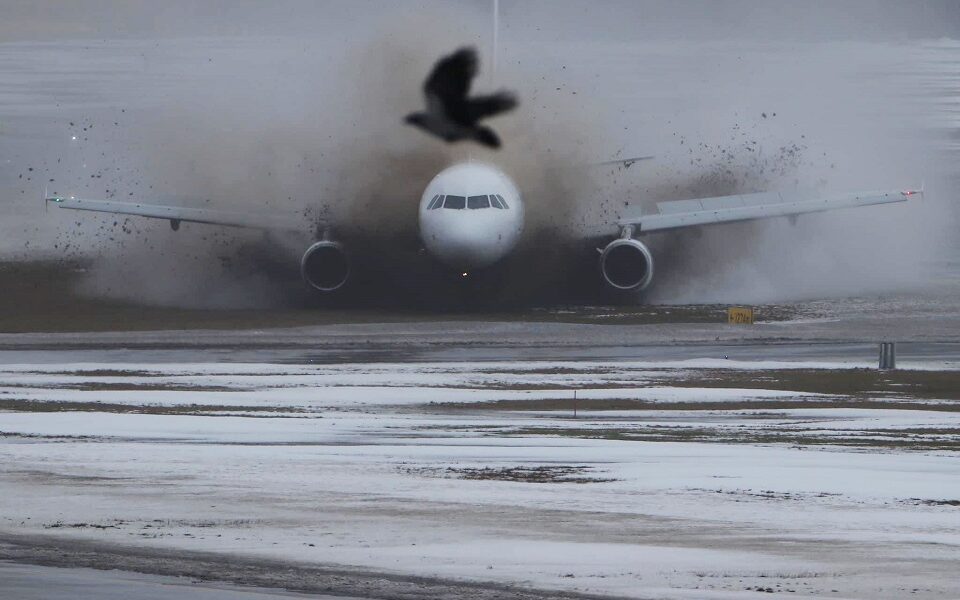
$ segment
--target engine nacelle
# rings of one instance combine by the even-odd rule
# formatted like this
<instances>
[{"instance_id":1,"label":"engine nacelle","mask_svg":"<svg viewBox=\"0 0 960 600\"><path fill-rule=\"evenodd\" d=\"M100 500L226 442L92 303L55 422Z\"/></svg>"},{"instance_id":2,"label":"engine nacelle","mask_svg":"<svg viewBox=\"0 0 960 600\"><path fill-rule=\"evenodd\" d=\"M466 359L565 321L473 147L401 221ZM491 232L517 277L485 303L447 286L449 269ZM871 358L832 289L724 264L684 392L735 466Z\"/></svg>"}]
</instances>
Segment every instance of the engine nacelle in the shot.
<instances>
[{"instance_id":1,"label":"engine nacelle","mask_svg":"<svg viewBox=\"0 0 960 600\"><path fill-rule=\"evenodd\" d=\"M341 243L326 240L316 242L308 248L302 256L300 268L302 279L312 287L323 292L332 292L337 290L345 284L350 274L350 262L347 254Z\"/></svg>"},{"instance_id":2,"label":"engine nacelle","mask_svg":"<svg viewBox=\"0 0 960 600\"><path fill-rule=\"evenodd\" d=\"M611 242L603 249L600 259L600 270L606 284L615 289L626 291L639 291L648 287L653 278L654 268L654 262L650 250L640 241L630 238L621 238Z\"/></svg>"}]
</instances>

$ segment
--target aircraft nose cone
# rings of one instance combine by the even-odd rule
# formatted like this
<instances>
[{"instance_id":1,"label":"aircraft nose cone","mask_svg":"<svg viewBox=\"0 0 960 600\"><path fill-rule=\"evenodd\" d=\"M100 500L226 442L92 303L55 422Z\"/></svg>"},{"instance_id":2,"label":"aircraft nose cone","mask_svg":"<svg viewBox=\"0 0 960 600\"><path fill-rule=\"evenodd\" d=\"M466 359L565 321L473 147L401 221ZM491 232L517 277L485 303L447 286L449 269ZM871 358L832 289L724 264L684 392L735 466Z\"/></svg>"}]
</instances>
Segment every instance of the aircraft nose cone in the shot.
<instances>
[{"instance_id":1,"label":"aircraft nose cone","mask_svg":"<svg viewBox=\"0 0 960 600\"><path fill-rule=\"evenodd\" d=\"M474 227L467 224L459 224L455 226L451 225L438 232L436 242L431 249L435 256L448 266L461 271L467 271L488 266L497 261L502 254L496 242L496 236L491 240L488 232L481 228Z\"/></svg>"},{"instance_id":2,"label":"aircraft nose cone","mask_svg":"<svg viewBox=\"0 0 960 600\"><path fill-rule=\"evenodd\" d=\"M451 233L447 241L445 256L451 266L463 270L467 270L484 266L490 262L487 258L489 241L473 232L465 231Z\"/></svg>"}]
</instances>

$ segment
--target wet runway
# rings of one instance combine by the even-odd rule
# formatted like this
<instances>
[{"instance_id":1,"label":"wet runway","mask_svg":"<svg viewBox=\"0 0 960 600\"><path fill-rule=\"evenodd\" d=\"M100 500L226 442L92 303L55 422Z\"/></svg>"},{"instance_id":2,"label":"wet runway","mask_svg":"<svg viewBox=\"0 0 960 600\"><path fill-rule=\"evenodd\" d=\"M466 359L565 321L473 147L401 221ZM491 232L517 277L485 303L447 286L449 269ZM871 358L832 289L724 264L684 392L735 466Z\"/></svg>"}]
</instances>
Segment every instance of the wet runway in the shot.
<instances>
[{"instance_id":1,"label":"wet runway","mask_svg":"<svg viewBox=\"0 0 960 600\"><path fill-rule=\"evenodd\" d=\"M344 597L293 594L275 590L249 589L198 582L185 578L166 577L110 570L63 568L29 565L0 561L0 589L4 598L14 600L125 600L131 598L142 600L272 600L306 598L321 600L348 600Z\"/></svg>"},{"instance_id":2,"label":"wet runway","mask_svg":"<svg viewBox=\"0 0 960 600\"><path fill-rule=\"evenodd\" d=\"M187 363L194 362L308 364L399 362L443 363L448 362L501 362L505 360L541 361L546 360L568 361L572 360L601 361L677 361L703 359L726 359L746 361L807 362L827 361L871 364L878 359L878 345L871 342L841 343L821 343L786 342L782 343L700 343L665 345L620 345L598 346L587 343L571 347L560 345L543 345L524 347L505 345L464 345L444 347L407 347L386 345L380 348L198 348L194 347L137 349L133 348L98 348L62 350L55 347L29 350L0 350L0 364L151 363ZM960 364L960 342L902 342L897 344L897 359L902 362L930 362Z\"/></svg>"}]
</instances>

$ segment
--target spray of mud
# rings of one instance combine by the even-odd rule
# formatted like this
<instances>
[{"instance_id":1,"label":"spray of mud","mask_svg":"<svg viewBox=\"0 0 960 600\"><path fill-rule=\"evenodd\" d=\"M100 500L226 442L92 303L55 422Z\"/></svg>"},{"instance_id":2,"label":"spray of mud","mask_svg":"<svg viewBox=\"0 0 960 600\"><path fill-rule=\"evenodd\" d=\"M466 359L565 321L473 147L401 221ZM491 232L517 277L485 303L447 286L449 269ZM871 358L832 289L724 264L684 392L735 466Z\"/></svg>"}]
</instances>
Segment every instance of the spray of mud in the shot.
<instances>
[{"instance_id":1,"label":"spray of mud","mask_svg":"<svg viewBox=\"0 0 960 600\"><path fill-rule=\"evenodd\" d=\"M501 153L470 145L447 145L401 123L404 114L422 105L421 82L439 56L471 39L463 30L463 18L437 16L392 20L352 43L334 62L311 46L306 52L295 43L284 43L273 49L274 70L245 72L221 71L194 90L175 90L163 105L132 120L121 139L103 139L95 146L102 156L124 157L102 165L107 179L96 179L79 193L118 199L160 198L170 193L172 203L236 211L289 213L303 216L302 232L277 234L185 224L175 233L164 223L100 217L68 231L75 248L83 237L97 244L96 258L81 291L150 304L193 307L253 307L304 303L310 295L297 280L298 260L311 241L324 233L345 243L355 267L345 302L459 308L464 298L497 301L543 301L564 275L558 241L572 233L569 223L587 184L586 158L561 142L583 125L571 116L553 121L531 119L521 111L492 123L508 142ZM423 253L418 237L417 206L428 180L445 167L463 160L488 161L504 168L523 191L527 203L527 243L508 264L464 286ZM487 80L483 72L474 85L481 92ZM424 40L423 30L443 32Z\"/></svg>"},{"instance_id":2,"label":"spray of mud","mask_svg":"<svg viewBox=\"0 0 960 600\"><path fill-rule=\"evenodd\" d=\"M949 228L952 210L944 158L928 129L915 124L923 120L926 111L919 96L878 94L871 109L879 113L871 118L851 118L848 113L862 101L853 86L831 85L830 75L823 76L836 100L836 115L826 111L813 124L779 130L780 115L762 114L746 127L735 126L721 143L696 142L686 154L674 151L644 189L644 195L657 201L752 192L766 190L814 189L824 193L871 189L898 190L917 186L927 177L927 195L898 205L804 215L792 220L776 219L652 234L646 237L657 259L657 282L643 299L655 303L767 303L924 290L941 277L935 257L945 255L955 234ZM896 87L895 79L864 72L863 77L876 77L879 88ZM795 99L797 103L818 101L815 89ZM910 116L895 120L881 115L899 114ZM830 128L843 131L843 135L832 135ZM815 135L803 135L812 128Z\"/></svg>"},{"instance_id":3,"label":"spray of mud","mask_svg":"<svg viewBox=\"0 0 960 600\"><path fill-rule=\"evenodd\" d=\"M648 150L658 154L656 165L590 170L588 164L611 157L615 148L606 145L625 120L607 105L605 90L567 94L556 71L548 79L539 63L506 64L497 78L520 94L520 109L491 123L506 143L496 154L473 145L446 145L400 123L404 114L421 106L421 82L438 57L465 43L484 44L460 14L427 16L385 15L381 26L328 42L329 48L304 40L234 47L213 61L210 76L174 88L148 112L138 112L121 137L96 145L106 178L91 181L90 194L118 198L181 195L180 203L258 212L268 211L304 215L301 232L276 234L193 225L172 233L166 224L101 218L75 231L99 231L98 257L83 287L85 293L174 306L240 307L302 304L307 296L295 273L301 253L323 228L346 243L357 268L348 302L463 308L465 299L499 304L597 301L596 248L616 235L615 220L626 211L661 200L731 194L793 185L822 186L846 157L821 152L794 129L757 129L776 117L753 115L750 132L736 122L719 126L725 143L704 135L701 142L683 136ZM925 238L920 220L905 235L900 212L884 216L804 217L799 227L777 222L732 225L698 231L647 236L658 264L655 288L643 299L657 302L758 301L853 293L914 282L920 272L912 267L923 252L907 243ZM468 283L452 281L420 250L416 219L418 198L429 180L441 169L460 160L490 161L504 169L519 185L527 206L527 232L519 250L500 266ZM907 240L877 257L883 231L897 231ZM665 125L653 123L647 139L671 139ZM485 72L474 83L479 93L490 87Z\"/></svg>"}]
</instances>

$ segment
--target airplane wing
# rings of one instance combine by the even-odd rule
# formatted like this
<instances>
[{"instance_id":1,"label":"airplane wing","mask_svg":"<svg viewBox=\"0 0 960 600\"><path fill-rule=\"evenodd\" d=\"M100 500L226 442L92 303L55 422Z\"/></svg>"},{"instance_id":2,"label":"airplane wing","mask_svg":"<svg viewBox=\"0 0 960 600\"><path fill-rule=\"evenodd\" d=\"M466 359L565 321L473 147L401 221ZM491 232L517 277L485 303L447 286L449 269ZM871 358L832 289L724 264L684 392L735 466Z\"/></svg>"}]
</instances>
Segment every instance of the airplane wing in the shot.
<instances>
[{"instance_id":1,"label":"airplane wing","mask_svg":"<svg viewBox=\"0 0 960 600\"><path fill-rule=\"evenodd\" d=\"M648 232L719 223L751 220L774 217L788 216L839 209L907 201L911 196L924 194L922 188L917 190L856 192L833 195L820 195L814 192L795 191L791 192L766 192L707 198L662 202L657 204L658 213L626 215L617 222L622 227L633 227L635 233Z\"/></svg>"},{"instance_id":2,"label":"airplane wing","mask_svg":"<svg viewBox=\"0 0 960 600\"><path fill-rule=\"evenodd\" d=\"M174 230L178 229L181 222L189 222L274 230L303 230L304 220L286 216L272 214L151 204L136 202L128 202L59 196L45 198L46 203L54 203L59 208L138 216L168 220Z\"/></svg>"},{"instance_id":3,"label":"airplane wing","mask_svg":"<svg viewBox=\"0 0 960 600\"><path fill-rule=\"evenodd\" d=\"M596 163L594 166L620 166L626 169L630 168L635 163L639 161L651 160L656 157L652 155L645 156L639 156L627 158L604 161Z\"/></svg>"}]
</instances>

